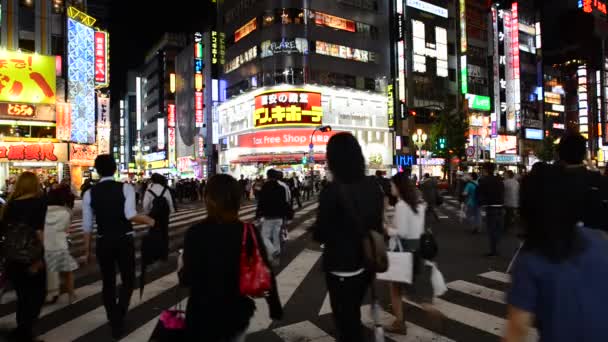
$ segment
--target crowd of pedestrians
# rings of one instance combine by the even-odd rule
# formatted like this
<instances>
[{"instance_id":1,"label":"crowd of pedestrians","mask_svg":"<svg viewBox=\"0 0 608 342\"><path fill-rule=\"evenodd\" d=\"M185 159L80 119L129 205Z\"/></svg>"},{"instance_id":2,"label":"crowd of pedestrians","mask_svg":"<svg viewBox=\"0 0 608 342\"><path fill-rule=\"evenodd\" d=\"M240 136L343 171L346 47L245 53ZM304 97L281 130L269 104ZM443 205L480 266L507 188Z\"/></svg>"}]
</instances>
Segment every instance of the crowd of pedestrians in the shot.
<instances>
[{"instance_id":1,"label":"crowd of pedestrians","mask_svg":"<svg viewBox=\"0 0 608 342\"><path fill-rule=\"evenodd\" d=\"M329 140L326 151L330 179L290 176L274 169L254 180L217 174L205 184L190 180L178 182L172 190L164 176L153 174L148 184L134 185L114 181L117 165L111 155L99 155L94 163L101 180L82 187L85 261L92 260L93 249L102 279L102 299L114 339L122 339L136 276L134 223L151 227L142 243L142 260L153 254L149 261L167 260L169 216L181 199L203 199L208 214L186 232L178 272L180 284L189 291L182 338L186 341L242 342L257 306L253 298L266 298L270 319L281 320L284 314L274 274L284 252L288 223L294 218L294 209L321 187L316 220L311 229L313 239L323 247L323 266L338 342L360 342L368 340L361 322L361 306L369 291L372 295L372 308L376 308L380 279L387 281L394 321L383 328L395 334L408 335L403 295L419 304L439 330L444 328L444 316L432 303L443 291L435 258L438 246L429 225L440 221L435 209L444 202L435 179L425 174L418 185L409 172L398 173L388 180L382 173L367 177L363 152L356 138L348 133L337 133ZM497 175L494 164L484 164L481 177L475 172L463 176L457 188L466 221L474 233L487 232L489 258L501 254L500 242L509 229L516 226L521 245L514 258L504 342L523 342L535 325L542 341L603 341L608 334L601 312L608 301L608 218L608 180L583 164L586 148L585 138L573 134L561 138L558 161L551 164L539 163L518 180L513 172ZM17 327L12 336L18 342L35 342L34 327L48 294L56 302L62 281L70 304L76 300L73 272L79 267L69 251L68 239L74 198L66 182L43 188L36 174L25 172L18 177L2 211L2 266L17 294ZM256 201L256 227L239 219L240 206L253 195ZM404 254L411 255L410 261L396 269L391 261ZM386 219L389 207L395 208L392 218ZM409 280L401 280L400 273L412 275ZM51 274L61 276L52 286ZM116 283L117 272L121 277L120 289ZM138 196L142 211L137 210Z\"/></svg>"}]
</instances>

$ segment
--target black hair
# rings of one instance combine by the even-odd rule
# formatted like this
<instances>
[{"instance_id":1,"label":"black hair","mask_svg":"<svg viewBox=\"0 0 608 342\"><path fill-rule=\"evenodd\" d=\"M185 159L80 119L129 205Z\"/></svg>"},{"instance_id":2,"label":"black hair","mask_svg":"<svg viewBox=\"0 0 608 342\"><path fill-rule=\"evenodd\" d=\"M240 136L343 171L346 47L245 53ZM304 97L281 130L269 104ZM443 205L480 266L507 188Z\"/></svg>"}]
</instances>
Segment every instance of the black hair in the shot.
<instances>
[{"instance_id":1,"label":"black hair","mask_svg":"<svg viewBox=\"0 0 608 342\"><path fill-rule=\"evenodd\" d=\"M241 203L242 191L238 182L234 177L226 174L219 174L210 178L205 189L205 194L206 204L208 211L208 219L218 223L235 223L239 221L239 217L238 213L240 208Z\"/></svg>"},{"instance_id":2,"label":"black hair","mask_svg":"<svg viewBox=\"0 0 608 342\"><path fill-rule=\"evenodd\" d=\"M490 162L486 162L485 164L484 162L483 169L484 171L492 175L496 169L496 165L495 164Z\"/></svg>"},{"instance_id":3,"label":"black hair","mask_svg":"<svg viewBox=\"0 0 608 342\"><path fill-rule=\"evenodd\" d=\"M365 177L365 161L360 144L354 136L347 132L344 132L333 135L330 139L327 146L327 160L329 168L336 181L349 184L355 183L361 180Z\"/></svg>"},{"instance_id":4,"label":"black hair","mask_svg":"<svg viewBox=\"0 0 608 342\"><path fill-rule=\"evenodd\" d=\"M64 190L60 188L56 188L48 192L47 197L47 205L52 206L66 206L68 202L66 195Z\"/></svg>"},{"instance_id":5,"label":"black hair","mask_svg":"<svg viewBox=\"0 0 608 342\"><path fill-rule=\"evenodd\" d=\"M585 158L587 150L586 144L586 140L581 134L572 132L564 135L561 139L558 148L558 152L560 161L564 162L571 165L581 164Z\"/></svg>"},{"instance_id":6,"label":"black hair","mask_svg":"<svg viewBox=\"0 0 608 342\"><path fill-rule=\"evenodd\" d=\"M414 213L418 213L418 204L420 203L420 199L416 191L416 188L412 181L411 181L406 173L400 172L392 177L392 181L397 188L399 195L400 199L407 203L414 212Z\"/></svg>"},{"instance_id":7,"label":"black hair","mask_svg":"<svg viewBox=\"0 0 608 342\"><path fill-rule=\"evenodd\" d=\"M472 172L471 175L472 180L476 181L477 180L479 179L479 175L475 172Z\"/></svg>"},{"instance_id":8,"label":"black hair","mask_svg":"<svg viewBox=\"0 0 608 342\"><path fill-rule=\"evenodd\" d=\"M117 167L116 163L114 159L111 155L107 154L98 155L95 160L94 164L98 174L102 177L111 177L116 173Z\"/></svg>"},{"instance_id":9,"label":"black hair","mask_svg":"<svg viewBox=\"0 0 608 342\"><path fill-rule=\"evenodd\" d=\"M152 183L158 184L163 186L167 186L167 178L162 175L158 173L154 173L153 175L152 173L151 179Z\"/></svg>"},{"instance_id":10,"label":"black hair","mask_svg":"<svg viewBox=\"0 0 608 342\"><path fill-rule=\"evenodd\" d=\"M522 220L524 224L525 242L524 246L526 250L543 256L555 263L559 263L578 254L584 250L585 245L579 231L577 211L571 209L577 207L576 187L561 185L567 176L561 168L552 165L536 163L535 168L522 181L520 197L521 206L520 211Z\"/></svg>"}]
</instances>

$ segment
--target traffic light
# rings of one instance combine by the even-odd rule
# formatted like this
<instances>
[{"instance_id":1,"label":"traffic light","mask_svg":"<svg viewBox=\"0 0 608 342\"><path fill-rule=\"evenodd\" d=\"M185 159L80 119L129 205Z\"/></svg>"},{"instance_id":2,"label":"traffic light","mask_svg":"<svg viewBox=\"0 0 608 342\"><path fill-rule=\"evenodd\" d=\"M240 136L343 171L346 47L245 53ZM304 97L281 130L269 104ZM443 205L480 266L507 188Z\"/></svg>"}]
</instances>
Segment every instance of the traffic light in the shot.
<instances>
[{"instance_id":1,"label":"traffic light","mask_svg":"<svg viewBox=\"0 0 608 342\"><path fill-rule=\"evenodd\" d=\"M440 137L438 141L438 145L440 150L444 150L446 147L446 138L444 137Z\"/></svg>"},{"instance_id":2,"label":"traffic light","mask_svg":"<svg viewBox=\"0 0 608 342\"><path fill-rule=\"evenodd\" d=\"M319 131L324 133L331 132L332 130L331 126L323 126L319 128Z\"/></svg>"},{"instance_id":3,"label":"traffic light","mask_svg":"<svg viewBox=\"0 0 608 342\"><path fill-rule=\"evenodd\" d=\"M302 164L307 164L308 160L308 158L305 154L302 158Z\"/></svg>"}]
</instances>

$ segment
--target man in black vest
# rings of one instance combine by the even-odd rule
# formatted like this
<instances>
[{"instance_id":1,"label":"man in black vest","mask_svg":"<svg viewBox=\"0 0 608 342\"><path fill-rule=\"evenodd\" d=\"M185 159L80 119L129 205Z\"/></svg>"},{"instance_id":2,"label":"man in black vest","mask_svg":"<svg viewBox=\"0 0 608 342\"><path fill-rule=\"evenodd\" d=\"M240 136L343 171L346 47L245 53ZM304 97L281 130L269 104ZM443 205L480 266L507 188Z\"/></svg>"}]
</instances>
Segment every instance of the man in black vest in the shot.
<instances>
[{"instance_id":1,"label":"man in black vest","mask_svg":"<svg viewBox=\"0 0 608 342\"><path fill-rule=\"evenodd\" d=\"M135 259L134 232L132 223L139 223L154 226L154 220L148 216L136 214L135 192L132 186L114 181L113 176L116 171L116 163L110 155L99 155L95 161L95 167L101 178L95 186L85 193L83 200L83 226L86 258L87 262L90 257L90 241L93 230L93 221L95 216L97 222L96 243L96 256L102 276L103 284L103 300L108 319L111 325L113 338L118 339L123 336L124 322L135 283ZM120 273L122 282L117 302L116 287L116 265Z\"/></svg>"}]
</instances>

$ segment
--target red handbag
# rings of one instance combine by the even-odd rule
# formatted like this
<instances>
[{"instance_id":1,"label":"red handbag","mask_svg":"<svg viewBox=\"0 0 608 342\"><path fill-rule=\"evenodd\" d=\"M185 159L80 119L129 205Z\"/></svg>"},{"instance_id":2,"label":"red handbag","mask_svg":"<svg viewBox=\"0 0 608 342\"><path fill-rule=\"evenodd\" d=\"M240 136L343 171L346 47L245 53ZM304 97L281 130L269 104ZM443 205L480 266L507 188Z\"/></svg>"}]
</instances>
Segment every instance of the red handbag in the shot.
<instances>
[{"instance_id":1,"label":"red handbag","mask_svg":"<svg viewBox=\"0 0 608 342\"><path fill-rule=\"evenodd\" d=\"M260 250L254 229L253 224L244 224L240 265L240 291L241 295L256 298L265 297L272 287L271 274L261 255ZM247 249L247 242L251 236L252 242L252 252L249 256Z\"/></svg>"}]
</instances>

